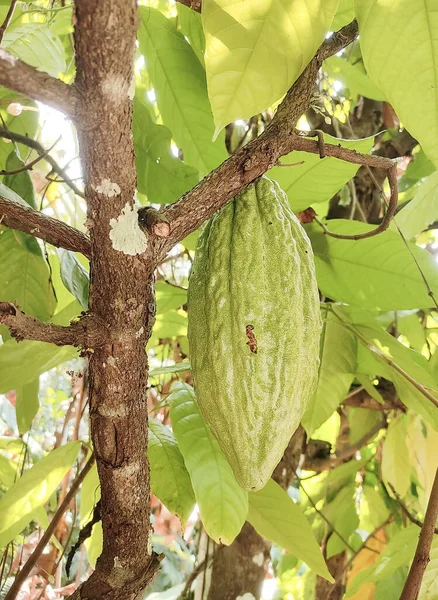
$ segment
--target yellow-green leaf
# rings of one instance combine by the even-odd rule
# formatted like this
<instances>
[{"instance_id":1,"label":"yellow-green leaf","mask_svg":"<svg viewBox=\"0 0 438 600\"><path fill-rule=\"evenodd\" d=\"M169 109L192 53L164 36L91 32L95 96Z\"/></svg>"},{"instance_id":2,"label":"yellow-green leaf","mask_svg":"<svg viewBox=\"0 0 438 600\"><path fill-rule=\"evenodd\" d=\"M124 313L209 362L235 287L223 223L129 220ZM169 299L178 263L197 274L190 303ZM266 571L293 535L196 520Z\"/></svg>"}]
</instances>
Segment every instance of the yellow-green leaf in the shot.
<instances>
[{"instance_id":1,"label":"yellow-green leaf","mask_svg":"<svg viewBox=\"0 0 438 600\"><path fill-rule=\"evenodd\" d=\"M275 167L268 172L269 176L276 180L287 194L292 210L296 212L306 209L312 204L330 200L357 171L360 166L330 157L321 158L316 154L310 154L305 152L295 151L282 158L281 163L286 164L294 164L303 161L303 164L289 167ZM337 145L341 144L345 148L352 149L365 154L371 150L374 141L372 137L358 140L345 140L336 138L324 133L324 139L326 143Z\"/></svg>"},{"instance_id":2,"label":"yellow-green leaf","mask_svg":"<svg viewBox=\"0 0 438 600\"><path fill-rule=\"evenodd\" d=\"M23 530L33 517L36 510L46 502L75 461L81 446L81 442L70 442L63 446L54 450L23 474L7 491L0 501L0 547L3 547L11 541Z\"/></svg>"},{"instance_id":3,"label":"yellow-green leaf","mask_svg":"<svg viewBox=\"0 0 438 600\"><path fill-rule=\"evenodd\" d=\"M227 545L231 544L240 531L247 517L248 507L248 494L237 483L232 470L221 450L217 441L202 418L192 388L186 384L178 383L168 398L170 405L170 416L174 433L188 470L204 527L209 536L219 543Z\"/></svg>"},{"instance_id":4,"label":"yellow-green leaf","mask_svg":"<svg viewBox=\"0 0 438 600\"><path fill-rule=\"evenodd\" d=\"M216 127L215 136L229 123L237 119L248 118L266 109L279 100L298 77L313 57L329 28L338 5L338 0L228 0L202 0L202 14L206 45L205 59L208 89Z\"/></svg>"},{"instance_id":5,"label":"yellow-green leaf","mask_svg":"<svg viewBox=\"0 0 438 600\"><path fill-rule=\"evenodd\" d=\"M359 28L361 49L367 72L383 93L388 102L393 106L398 116L406 128L420 143L426 153L433 162L438 166L438 23L436 2L429 0L355 0L355 7Z\"/></svg>"},{"instance_id":6,"label":"yellow-green leaf","mask_svg":"<svg viewBox=\"0 0 438 600\"><path fill-rule=\"evenodd\" d=\"M290 552L295 556L304 561L314 572L330 581L334 581L328 570L318 544L314 536L310 525L300 508L274 480L270 479L265 487L258 491L249 493L249 505L248 520L260 535L272 541Z\"/></svg>"}]
</instances>

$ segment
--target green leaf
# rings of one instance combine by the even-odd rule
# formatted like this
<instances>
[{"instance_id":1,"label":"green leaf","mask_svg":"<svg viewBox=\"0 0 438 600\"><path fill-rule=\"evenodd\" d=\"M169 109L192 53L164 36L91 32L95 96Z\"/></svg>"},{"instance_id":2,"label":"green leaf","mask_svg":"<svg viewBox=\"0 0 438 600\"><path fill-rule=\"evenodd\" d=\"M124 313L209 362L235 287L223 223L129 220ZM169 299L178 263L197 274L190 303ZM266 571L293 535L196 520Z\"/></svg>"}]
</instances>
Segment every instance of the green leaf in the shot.
<instances>
[{"instance_id":1,"label":"green leaf","mask_svg":"<svg viewBox=\"0 0 438 600\"><path fill-rule=\"evenodd\" d=\"M157 314L161 314L173 310L181 308L185 304L187 303L187 290L176 287L161 280L156 283Z\"/></svg>"},{"instance_id":2,"label":"green leaf","mask_svg":"<svg viewBox=\"0 0 438 600\"><path fill-rule=\"evenodd\" d=\"M157 343L159 339L176 337L179 336L185 336L187 333L187 314L180 311L171 310L162 314L158 314L153 329L153 335L149 343Z\"/></svg>"},{"instance_id":3,"label":"green leaf","mask_svg":"<svg viewBox=\"0 0 438 600\"><path fill-rule=\"evenodd\" d=\"M74 252L62 249L58 249L57 253L60 261L60 271L62 282L67 289L77 300L84 310L88 310L89 279L89 275L87 271L79 261Z\"/></svg>"},{"instance_id":4,"label":"green leaf","mask_svg":"<svg viewBox=\"0 0 438 600\"><path fill-rule=\"evenodd\" d=\"M344 327L334 315L323 309L323 328L321 338L321 360L320 364L318 386L302 418L302 424L309 437L330 417L348 393L356 368L356 353L357 343L354 335Z\"/></svg>"},{"instance_id":5,"label":"green leaf","mask_svg":"<svg viewBox=\"0 0 438 600\"><path fill-rule=\"evenodd\" d=\"M199 507L201 519L208 535L218 543L227 545L231 544L240 531L247 517L248 509L248 494L237 484L232 470L221 451L217 442L201 416L192 388L186 384L175 384L174 391L167 397L170 404L170 414L173 430L190 476L197 503Z\"/></svg>"},{"instance_id":6,"label":"green leaf","mask_svg":"<svg viewBox=\"0 0 438 600\"><path fill-rule=\"evenodd\" d=\"M342 488L331 501L324 508L323 513L334 528L329 538L327 545L327 559L343 551L346 547L345 542L356 529L359 523L359 519L356 512L355 501L356 485L353 483Z\"/></svg>"},{"instance_id":7,"label":"green leaf","mask_svg":"<svg viewBox=\"0 0 438 600\"><path fill-rule=\"evenodd\" d=\"M271 479L264 488L256 492L249 493L249 505L248 520L260 535L284 548L303 561L315 572L329 581L334 581L328 570L318 544L314 536L310 525L300 508L276 482Z\"/></svg>"},{"instance_id":8,"label":"green leaf","mask_svg":"<svg viewBox=\"0 0 438 600\"><path fill-rule=\"evenodd\" d=\"M183 528L190 515L196 502L190 478L176 440L170 429L159 422L149 418L149 436L148 451L151 473L151 490L171 512L180 518Z\"/></svg>"},{"instance_id":9,"label":"green leaf","mask_svg":"<svg viewBox=\"0 0 438 600\"><path fill-rule=\"evenodd\" d=\"M360 95L378 101L385 101L384 96L369 77L362 62L357 60L353 65L346 57L334 56L324 62L323 69L331 78L341 82L344 87L348 89L351 95Z\"/></svg>"},{"instance_id":10,"label":"green leaf","mask_svg":"<svg viewBox=\"0 0 438 600\"><path fill-rule=\"evenodd\" d=\"M438 22L436 18L436 7L434 3L421 0L386 0L380 3L373 0L356 0L355 8L359 26L360 42L365 65L368 73L393 107L401 121L408 130L419 142L430 159L437 165L438 161L438 63Z\"/></svg>"},{"instance_id":11,"label":"green leaf","mask_svg":"<svg viewBox=\"0 0 438 600\"><path fill-rule=\"evenodd\" d=\"M80 516L80 524L82 529L92 518L94 508L101 496L100 485L96 465L93 466L83 481L81 493ZM97 560L102 551L103 539L102 524L100 520L92 529L91 536L85 542L89 562L94 569Z\"/></svg>"},{"instance_id":12,"label":"green leaf","mask_svg":"<svg viewBox=\"0 0 438 600\"><path fill-rule=\"evenodd\" d=\"M36 210L37 209L33 184L28 170L12 175L6 175L4 178L4 185L8 187L25 200L26 203ZM12 171L24 166L24 162L15 149L7 157L5 169L8 171Z\"/></svg>"},{"instance_id":13,"label":"green leaf","mask_svg":"<svg viewBox=\"0 0 438 600\"><path fill-rule=\"evenodd\" d=\"M408 240L413 238L424 230L438 218L438 172L434 172L424 181L421 184L417 190L414 197L396 216L395 221L403 234Z\"/></svg>"},{"instance_id":14,"label":"green leaf","mask_svg":"<svg viewBox=\"0 0 438 600\"><path fill-rule=\"evenodd\" d=\"M407 564L413 557L418 540L419 528L415 525L411 525L406 528L399 531L394 535L376 562L372 567L361 572L355 577L347 589L346 598L348 598L356 593L365 582L369 583L374 582L382 581L392 576L393 573L403 565Z\"/></svg>"},{"instance_id":15,"label":"green leaf","mask_svg":"<svg viewBox=\"0 0 438 600\"><path fill-rule=\"evenodd\" d=\"M386 579L376 582L375 589L375 600L399 600L408 574L408 569L406 565L400 567ZM423 598L418 600L427 600ZM430 598L426 599L430 600Z\"/></svg>"},{"instance_id":16,"label":"green leaf","mask_svg":"<svg viewBox=\"0 0 438 600\"><path fill-rule=\"evenodd\" d=\"M394 496L389 484L392 484L399 495L403 498L406 494L410 486L409 452L406 442L408 438L407 419L407 415L401 415L389 424L383 445L381 470L383 480L387 488L389 495Z\"/></svg>"},{"instance_id":17,"label":"green leaf","mask_svg":"<svg viewBox=\"0 0 438 600\"><path fill-rule=\"evenodd\" d=\"M399 179L399 190L404 191L435 171L435 167L428 157L427 157L421 148L417 153L415 153L402 177Z\"/></svg>"},{"instance_id":18,"label":"green leaf","mask_svg":"<svg viewBox=\"0 0 438 600\"><path fill-rule=\"evenodd\" d=\"M0 454L0 480L2 488L7 489L14 483L16 476L16 464L11 460Z\"/></svg>"},{"instance_id":19,"label":"green leaf","mask_svg":"<svg viewBox=\"0 0 438 600\"><path fill-rule=\"evenodd\" d=\"M198 171L184 163L172 154L171 147L172 133L166 126L154 124L148 109L137 97L134 102L133 130L136 160L136 168L138 179L137 186L140 193L145 194L150 202L162 204L171 203L178 199L182 194L196 185L199 180Z\"/></svg>"},{"instance_id":20,"label":"green leaf","mask_svg":"<svg viewBox=\"0 0 438 600\"><path fill-rule=\"evenodd\" d=\"M438 541L435 536L433 541L430 553L430 561L425 570L419 595L417 600L432 600L438 598Z\"/></svg>"},{"instance_id":21,"label":"green leaf","mask_svg":"<svg viewBox=\"0 0 438 600\"><path fill-rule=\"evenodd\" d=\"M388 363L388 359L394 363L417 383L424 387L427 391L438 398L437 384L428 361L419 353L405 346L381 328L369 314L353 307L342 307L334 306L333 308L338 316L342 319L353 323L353 329L363 340L359 336L360 343L358 347L358 362L360 370L373 376L377 374L393 382L400 400L409 408L420 415L438 432L438 408L428 399L398 371Z\"/></svg>"},{"instance_id":22,"label":"green leaf","mask_svg":"<svg viewBox=\"0 0 438 600\"><path fill-rule=\"evenodd\" d=\"M44 505L55 490L76 459L81 447L81 442L74 441L54 450L23 474L8 490L0 500L0 547L3 547L15 538L29 523L36 509Z\"/></svg>"},{"instance_id":23,"label":"green leaf","mask_svg":"<svg viewBox=\"0 0 438 600\"><path fill-rule=\"evenodd\" d=\"M183 362L181 363L175 363L177 364L152 369L148 372L150 377L156 377L165 374L170 374L182 372L190 370L191 367L189 362Z\"/></svg>"},{"instance_id":24,"label":"green leaf","mask_svg":"<svg viewBox=\"0 0 438 600\"><path fill-rule=\"evenodd\" d=\"M171 131L177 145L183 150L185 162L199 169L201 178L227 158L223 135L213 144L212 139L214 125L208 98L204 71L192 48L173 24L158 11L149 7L140 7L141 22L138 37L140 51L145 55L148 73L155 90L158 107L164 123Z\"/></svg>"},{"instance_id":25,"label":"green leaf","mask_svg":"<svg viewBox=\"0 0 438 600\"><path fill-rule=\"evenodd\" d=\"M275 167L268 172L269 176L276 180L287 194L292 210L296 212L306 209L312 204L326 201L332 198L357 171L360 166L330 157L321 158L316 154L294 151L281 159L282 164L294 164L303 160L305 164L288 167ZM326 143L338 145L363 153L367 153L371 150L374 141L372 137L359 140L342 140L324 133L324 139Z\"/></svg>"},{"instance_id":26,"label":"green leaf","mask_svg":"<svg viewBox=\"0 0 438 600\"><path fill-rule=\"evenodd\" d=\"M404 336L409 341L409 345L414 349L421 352L426 342L426 335L417 313L416 313L405 316L398 314L397 325L398 333Z\"/></svg>"},{"instance_id":27,"label":"green leaf","mask_svg":"<svg viewBox=\"0 0 438 600\"><path fill-rule=\"evenodd\" d=\"M338 8L333 20L332 25L332 30L336 31L351 22L355 17L354 4L354 0L340 0Z\"/></svg>"},{"instance_id":28,"label":"green leaf","mask_svg":"<svg viewBox=\"0 0 438 600\"><path fill-rule=\"evenodd\" d=\"M33 380L39 375L62 363L78 356L78 350L71 346L59 347L49 343L33 341L25 341L17 343L13 338L0 345L0 393L4 393L28 383ZM68 325L70 320L80 312L80 307L75 301L54 317L51 322L61 325Z\"/></svg>"},{"instance_id":29,"label":"green leaf","mask_svg":"<svg viewBox=\"0 0 438 600\"><path fill-rule=\"evenodd\" d=\"M65 52L60 39L55 36L47 24L34 22L22 23L18 21L10 26L6 31L2 41L2 46L25 62L39 69L48 73L54 77L57 77L66 70Z\"/></svg>"},{"instance_id":30,"label":"green leaf","mask_svg":"<svg viewBox=\"0 0 438 600\"><path fill-rule=\"evenodd\" d=\"M39 408L39 399L38 395L39 389L39 377L36 377L35 379L27 383L16 388L16 412L18 429L20 434L24 434L28 431Z\"/></svg>"},{"instance_id":31,"label":"green leaf","mask_svg":"<svg viewBox=\"0 0 438 600\"><path fill-rule=\"evenodd\" d=\"M356 241L338 239L325 235L320 227L314 223L305 228L311 240L315 256L316 271L319 287L324 295L335 300L368 308L376 308L382 310L398 310L433 307L434 303L428 294L414 257L420 266L436 297L438 297L438 270L434 258L426 251L410 243L408 249L397 232L387 231L371 238ZM330 231L343 234L359 234L370 230L375 227L355 221L343 220L331 220L328 224Z\"/></svg>"},{"instance_id":32,"label":"green leaf","mask_svg":"<svg viewBox=\"0 0 438 600\"><path fill-rule=\"evenodd\" d=\"M202 23L201 15L187 6L178 2L177 7L179 26L183 35L189 40L190 44L201 64L204 68L205 38Z\"/></svg>"},{"instance_id":33,"label":"green leaf","mask_svg":"<svg viewBox=\"0 0 438 600\"><path fill-rule=\"evenodd\" d=\"M0 228L0 278L1 300L17 303L21 310L44 321L50 319L56 305L56 300L50 280L50 273L47 264L42 255L38 244L33 237L13 230Z\"/></svg>"},{"instance_id":34,"label":"green leaf","mask_svg":"<svg viewBox=\"0 0 438 600\"><path fill-rule=\"evenodd\" d=\"M255 2L244 2L236 0L203 0L202 5L203 24L206 41L205 59L209 96L216 125L215 136L231 121L251 117L270 107L282 97L296 80L312 58L329 29L338 4L338 0L328 0L314 2L310 0L284 0L280 3L269 0L259 0Z\"/></svg>"}]
</instances>

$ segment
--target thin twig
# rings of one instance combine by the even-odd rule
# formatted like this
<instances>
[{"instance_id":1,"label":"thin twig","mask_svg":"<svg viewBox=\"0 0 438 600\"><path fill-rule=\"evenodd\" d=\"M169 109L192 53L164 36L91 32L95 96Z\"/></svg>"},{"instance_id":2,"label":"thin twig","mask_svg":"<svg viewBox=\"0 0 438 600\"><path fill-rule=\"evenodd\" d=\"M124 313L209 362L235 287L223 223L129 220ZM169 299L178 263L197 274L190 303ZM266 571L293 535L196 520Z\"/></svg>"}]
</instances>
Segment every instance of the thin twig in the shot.
<instances>
[{"instance_id":1,"label":"thin twig","mask_svg":"<svg viewBox=\"0 0 438 600\"><path fill-rule=\"evenodd\" d=\"M388 486L389 486L394 495L396 500L405 516L414 524L422 528L424 524L421 520L417 519L408 509L406 505L403 501L401 497L395 489L392 483L388 482ZM438 528L435 527L434 532L436 534L438 534Z\"/></svg>"},{"instance_id":2,"label":"thin twig","mask_svg":"<svg viewBox=\"0 0 438 600\"><path fill-rule=\"evenodd\" d=\"M72 483L70 489L66 495L62 503L57 510L43 535L32 553L20 571L16 576L13 584L5 597L5 600L15 600L16 597L22 585L30 573L32 569L43 552L64 513L68 510L69 506L85 477L91 469L95 460L94 455L92 455L82 470L77 476Z\"/></svg>"},{"instance_id":3,"label":"thin twig","mask_svg":"<svg viewBox=\"0 0 438 600\"><path fill-rule=\"evenodd\" d=\"M417 600L420 590L425 570L430 561L430 551L435 530L436 522L438 515L438 469L437 469L426 512L423 526L422 526L416 551L411 567L401 595L399 600Z\"/></svg>"},{"instance_id":4,"label":"thin twig","mask_svg":"<svg viewBox=\"0 0 438 600\"><path fill-rule=\"evenodd\" d=\"M0 137L2 137L27 146L37 152L40 156L44 156L45 160L49 163L52 168L74 192L77 195L84 198L84 193L80 190L77 187L69 177L64 168L60 166L57 162L38 141L28 137L11 131L6 128L0 128Z\"/></svg>"},{"instance_id":5,"label":"thin twig","mask_svg":"<svg viewBox=\"0 0 438 600\"><path fill-rule=\"evenodd\" d=\"M2 43L3 37L8 26L12 18L15 8L17 1L18 0L11 0L11 4L10 5L6 16L0 28L0 44Z\"/></svg>"},{"instance_id":6,"label":"thin twig","mask_svg":"<svg viewBox=\"0 0 438 600\"><path fill-rule=\"evenodd\" d=\"M62 136L60 136L49 149L46 150L36 158L32 161L22 166L12 170L0 170L0 175L5 176L14 175L25 171L32 170L33 166L39 162L43 159L47 157L50 152L57 144L60 140Z\"/></svg>"}]
</instances>

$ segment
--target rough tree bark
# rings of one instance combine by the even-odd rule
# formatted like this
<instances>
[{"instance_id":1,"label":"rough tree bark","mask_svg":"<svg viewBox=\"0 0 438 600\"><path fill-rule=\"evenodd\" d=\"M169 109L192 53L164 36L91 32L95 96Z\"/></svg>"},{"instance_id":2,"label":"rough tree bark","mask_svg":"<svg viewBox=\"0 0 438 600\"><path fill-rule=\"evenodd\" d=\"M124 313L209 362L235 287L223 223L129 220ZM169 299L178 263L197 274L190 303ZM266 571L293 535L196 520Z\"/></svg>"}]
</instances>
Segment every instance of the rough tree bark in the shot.
<instances>
[{"instance_id":1,"label":"rough tree bark","mask_svg":"<svg viewBox=\"0 0 438 600\"><path fill-rule=\"evenodd\" d=\"M154 320L155 306L152 282L154 267L147 237L139 228L134 202L136 179L132 130L132 98L131 87L134 74L134 55L138 18L135 0L77 0L75 6L75 42L77 73L75 83L78 99L76 122L87 199L87 227L90 233L91 249L90 291L89 312L102 320L111 332L111 341L94 349L89 361L91 434L101 486L101 512L103 531L103 550L93 574L80 591L81 598L133 598L148 586L159 564L150 547L149 466L145 450L147 446L147 407L146 400L147 366L145 348Z\"/></svg>"}]
</instances>

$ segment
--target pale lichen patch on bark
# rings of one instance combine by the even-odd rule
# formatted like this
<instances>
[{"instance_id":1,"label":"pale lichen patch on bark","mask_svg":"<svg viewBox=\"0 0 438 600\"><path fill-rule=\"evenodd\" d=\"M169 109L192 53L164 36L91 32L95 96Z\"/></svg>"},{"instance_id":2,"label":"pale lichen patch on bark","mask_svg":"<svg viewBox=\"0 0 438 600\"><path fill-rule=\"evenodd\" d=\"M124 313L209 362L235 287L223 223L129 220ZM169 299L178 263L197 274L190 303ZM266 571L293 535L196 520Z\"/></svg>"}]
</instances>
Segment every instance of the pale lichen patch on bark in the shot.
<instances>
[{"instance_id":1,"label":"pale lichen patch on bark","mask_svg":"<svg viewBox=\"0 0 438 600\"><path fill-rule=\"evenodd\" d=\"M113 248L125 254L134 256L145 252L148 244L147 237L138 225L138 210L128 202L122 210L118 218L110 220L110 237Z\"/></svg>"},{"instance_id":2,"label":"pale lichen patch on bark","mask_svg":"<svg viewBox=\"0 0 438 600\"><path fill-rule=\"evenodd\" d=\"M143 326L136 332L135 336L137 339L141 337L143 335L144 331L144 327Z\"/></svg>"},{"instance_id":3,"label":"pale lichen patch on bark","mask_svg":"<svg viewBox=\"0 0 438 600\"><path fill-rule=\"evenodd\" d=\"M240 595L236 597L236 600L256 600L253 594L248 592L246 594Z\"/></svg>"},{"instance_id":4,"label":"pale lichen patch on bark","mask_svg":"<svg viewBox=\"0 0 438 600\"><path fill-rule=\"evenodd\" d=\"M108 179L104 178L99 185L92 186L95 191L100 194L109 197L113 197L117 195L121 192L120 186L116 183L112 182Z\"/></svg>"},{"instance_id":5,"label":"pale lichen patch on bark","mask_svg":"<svg viewBox=\"0 0 438 600\"><path fill-rule=\"evenodd\" d=\"M104 96L114 103L121 103L125 98L129 87L126 81L122 77L118 76L111 76L106 78L102 81L101 86L102 92Z\"/></svg>"},{"instance_id":6,"label":"pale lichen patch on bark","mask_svg":"<svg viewBox=\"0 0 438 600\"><path fill-rule=\"evenodd\" d=\"M252 562L254 563L258 566L260 567L263 565L264 561L264 556L263 552L260 552L260 553L254 556L253 555Z\"/></svg>"}]
</instances>

